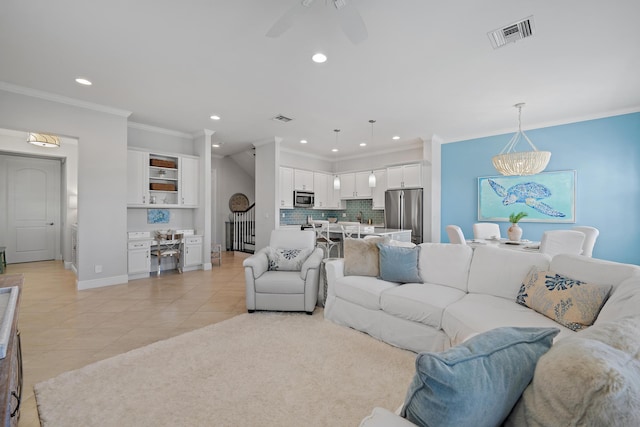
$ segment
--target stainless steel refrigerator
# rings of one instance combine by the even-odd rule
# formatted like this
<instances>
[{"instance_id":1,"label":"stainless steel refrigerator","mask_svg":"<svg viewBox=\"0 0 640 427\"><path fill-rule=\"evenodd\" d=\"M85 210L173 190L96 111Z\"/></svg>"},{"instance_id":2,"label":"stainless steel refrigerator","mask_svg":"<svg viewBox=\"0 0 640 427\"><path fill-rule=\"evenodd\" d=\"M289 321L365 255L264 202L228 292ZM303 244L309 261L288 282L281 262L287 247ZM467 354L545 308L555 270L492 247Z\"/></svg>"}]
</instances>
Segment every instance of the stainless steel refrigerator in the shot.
<instances>
[{"instance_id":1,"label":"stainless steel refrigerator","mask_svg":"<svg viewBox=\"0 0 640 427\"><path fill-rule=\"evenodd\" d=\"M419 244L423 242L423 188L410 189L388 190L385 193L385 227L390 228L412 230L411 238L413 243Z\"/></svg>"}]
</instances>

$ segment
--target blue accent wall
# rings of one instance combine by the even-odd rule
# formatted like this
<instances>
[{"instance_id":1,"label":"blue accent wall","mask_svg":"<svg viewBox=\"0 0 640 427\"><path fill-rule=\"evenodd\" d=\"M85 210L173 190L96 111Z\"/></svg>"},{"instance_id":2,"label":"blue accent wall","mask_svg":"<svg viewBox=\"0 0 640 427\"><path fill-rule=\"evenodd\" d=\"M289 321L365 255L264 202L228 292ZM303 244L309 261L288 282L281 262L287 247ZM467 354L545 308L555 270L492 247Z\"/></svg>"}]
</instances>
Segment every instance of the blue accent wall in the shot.
<instances>
[{"instance_id":1,"label":"blue accent wall","mask_svg":"<svg viewBox=\"0 0 640 427\"><path fill-rule=\"evenodd\" d=\"M574 225L586 225L598 228L600 233L594 249L593 257L627 263L640 264L640 173L640 112L618 116L524 131L539 150L549 151L553 154L546 171L577 170L576 193L576 224L537 223L523 222L523 239L540 240L544 231L555 229L569 229ZM492 164L492 157L501 151L513 134L506 134L446 144L442 145L442 241L448 242L445 226L451 224L459 225L467 238L473 238L472 226L477 220L478 197L477 190L477 178L483 176L494 176L498 175ZM509 222L500 222L501 234L506 237ZM518 204L513 211L526 211L531 208ZM522 140L517 147L519 152L529 145Z\"/></svg>"}]
</instances>

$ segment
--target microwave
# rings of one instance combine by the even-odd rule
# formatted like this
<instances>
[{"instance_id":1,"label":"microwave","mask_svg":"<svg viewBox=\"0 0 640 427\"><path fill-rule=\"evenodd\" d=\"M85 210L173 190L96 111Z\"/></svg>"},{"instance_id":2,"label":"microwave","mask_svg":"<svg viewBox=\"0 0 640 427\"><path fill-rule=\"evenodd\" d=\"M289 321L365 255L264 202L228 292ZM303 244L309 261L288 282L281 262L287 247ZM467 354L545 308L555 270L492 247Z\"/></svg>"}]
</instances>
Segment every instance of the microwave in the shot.
<instances>
[{"instance_id":1,"label":"microwave","mask_svg":"<svg viewBox=\"0 0 640 427\"><path fill-rule=\"evenodd\" d=\"M314 193L307 191L294 191L294 206L297 207L310 208L314 207Z\"/></svg>"}]
</instances>

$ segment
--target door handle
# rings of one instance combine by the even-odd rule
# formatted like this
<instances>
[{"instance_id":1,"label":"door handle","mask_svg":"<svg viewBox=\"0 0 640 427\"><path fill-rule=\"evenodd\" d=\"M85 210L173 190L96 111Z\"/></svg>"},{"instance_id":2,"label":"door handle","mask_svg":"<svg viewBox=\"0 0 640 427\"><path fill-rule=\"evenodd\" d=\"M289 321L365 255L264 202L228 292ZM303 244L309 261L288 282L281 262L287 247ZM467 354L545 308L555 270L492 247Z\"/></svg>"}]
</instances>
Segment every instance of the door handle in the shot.
<instances>
[{"instance_id":1,"label":"door handle","mask_svg":"<svg viewBox=\"0 0 640 427\"><path fill-rule=\"evenodd\" d=\"M55 222L51 222L47 224L50 225L50 226L55 224L53 223Z\"/></svg>"}]
</instances>

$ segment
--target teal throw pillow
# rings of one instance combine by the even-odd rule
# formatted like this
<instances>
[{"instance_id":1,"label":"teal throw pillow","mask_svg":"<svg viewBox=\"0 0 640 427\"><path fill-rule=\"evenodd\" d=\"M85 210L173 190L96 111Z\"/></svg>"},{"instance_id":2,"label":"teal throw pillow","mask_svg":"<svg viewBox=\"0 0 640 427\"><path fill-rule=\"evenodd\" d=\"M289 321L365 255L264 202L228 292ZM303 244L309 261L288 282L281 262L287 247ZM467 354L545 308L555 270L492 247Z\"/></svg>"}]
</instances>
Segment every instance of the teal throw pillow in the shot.
<instances>
[{"instance_id":1,"label":"teal throw pillow","mask_svg":"<svg viewBox=\"0 0 640 427\"><path fill-rule=\"evenodd\" d=\"M424 283L419 273L418 262L421 246L409 247L404 247L388 245L378 243L379 253L379 262L380 274L377 278L387 281L401 283Z\"/></svg>"},{"instance_id":2,"label":"teal throw pillow","mask_svg":"<svg viewBox=\"0 0 640 427\"><path fill-rule=\"evenodd\" d=\"M440 353L420 353L416 359L416 373L409 388L401 415L418 426L441 427L494 427L502 424L533 377L537 361L551 346L554 338L560 331L555 328L529 328L501 327L475 336L463 343Z\"/></svg>"}]
</instances>

